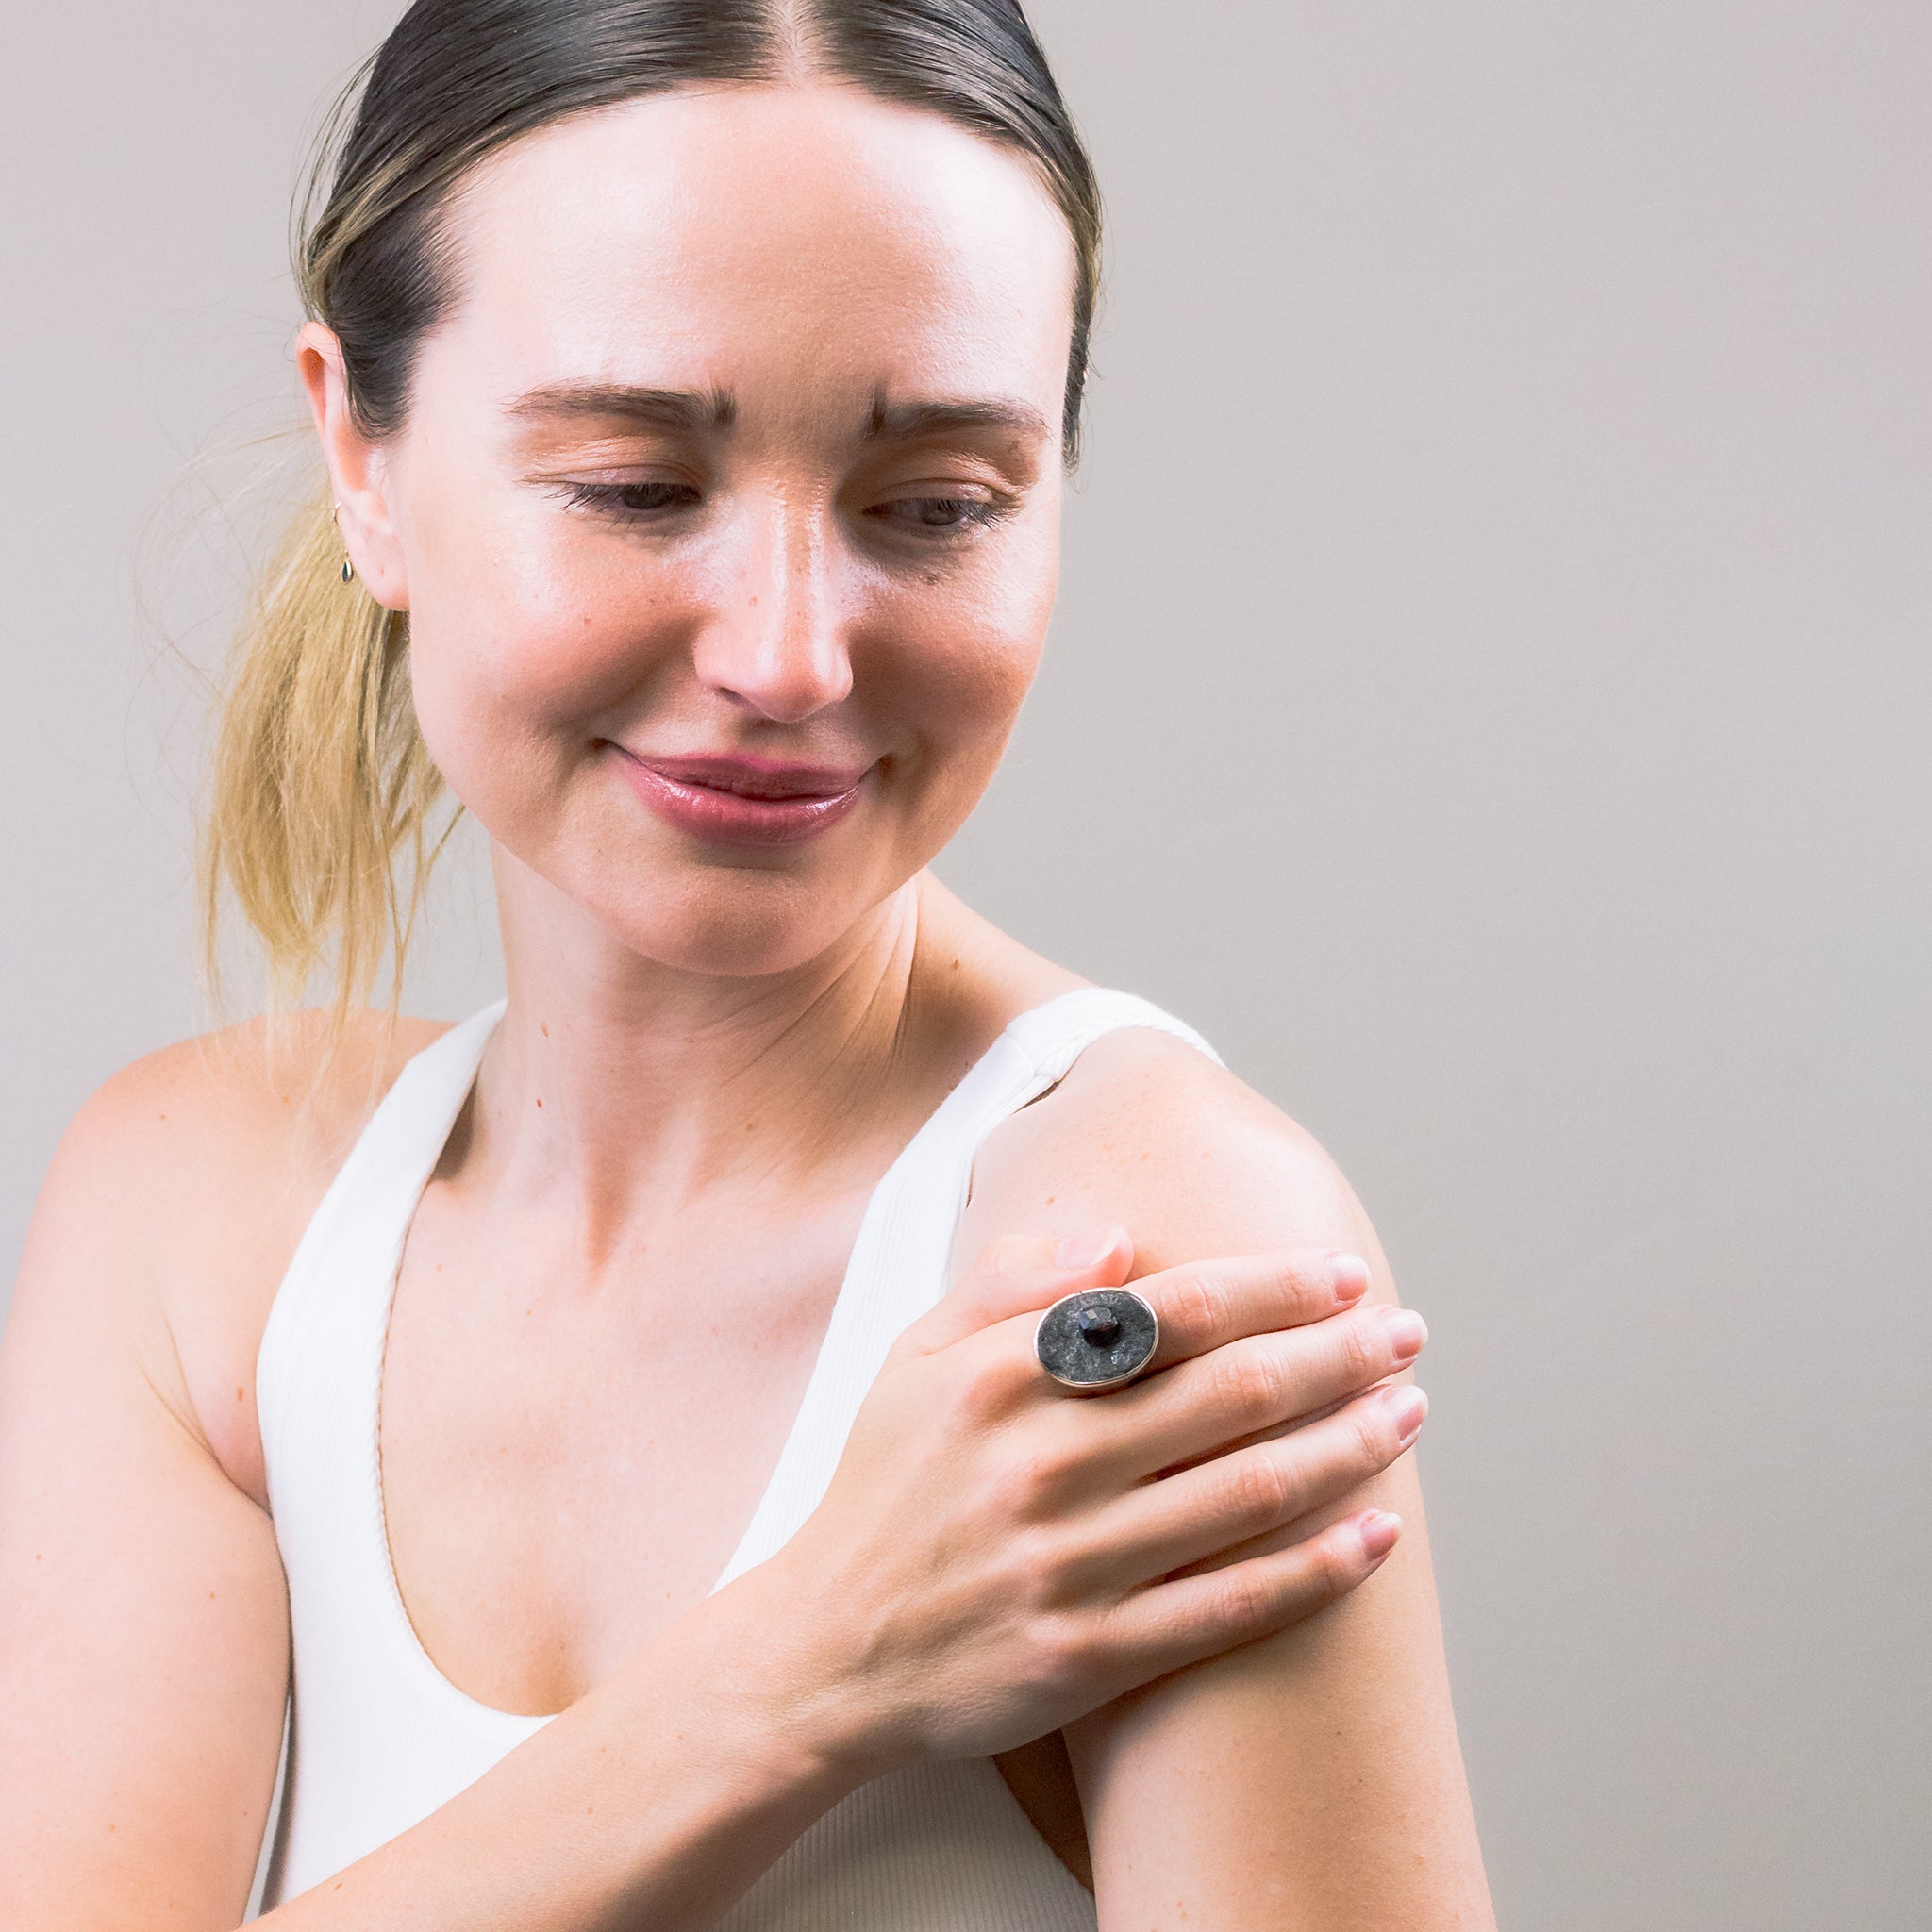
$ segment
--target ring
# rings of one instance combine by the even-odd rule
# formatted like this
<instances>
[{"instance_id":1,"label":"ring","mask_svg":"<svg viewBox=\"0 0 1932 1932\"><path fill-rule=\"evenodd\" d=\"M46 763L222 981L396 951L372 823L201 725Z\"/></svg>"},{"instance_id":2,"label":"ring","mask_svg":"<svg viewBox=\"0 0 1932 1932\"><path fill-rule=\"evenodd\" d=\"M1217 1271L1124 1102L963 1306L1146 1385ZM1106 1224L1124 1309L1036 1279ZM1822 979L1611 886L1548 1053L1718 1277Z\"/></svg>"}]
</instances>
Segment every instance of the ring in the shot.
<instances>
[{"instance_id":1,"label":"ring","mask_svg":"<svg viewBox=\"0 0 1932 1932\"><path fill-rule=\"evenodd\" d=\"M1158 1345L1160 1327L1156 1310L1146 1300L1125 1289L1093 1289L1064 1296L1044 1311L1036 1329L1035 1353L1045 1373L1062 1386L1087 1393L1116 1389L1133 1380L1149 1365Z\"/></svg>"}]
</instances>

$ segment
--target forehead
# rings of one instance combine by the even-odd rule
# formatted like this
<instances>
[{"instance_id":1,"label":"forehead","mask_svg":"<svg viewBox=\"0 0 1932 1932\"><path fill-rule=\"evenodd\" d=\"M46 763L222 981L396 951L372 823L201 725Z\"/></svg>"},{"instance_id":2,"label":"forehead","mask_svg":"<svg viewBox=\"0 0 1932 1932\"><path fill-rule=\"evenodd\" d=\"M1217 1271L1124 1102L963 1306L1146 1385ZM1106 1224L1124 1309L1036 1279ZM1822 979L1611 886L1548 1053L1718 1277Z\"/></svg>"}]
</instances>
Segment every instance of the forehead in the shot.
<instances>
[{"instance_id":1,"label":"forehead","mask_svg":"<svg viewBox=\"0 0 1932 1932\"><path fill-rule=\"evenodd\" d=\"M1068 348L1074 263L1065 222L1027 159L924 111L877 102L849 88L759 88L678 91L564 121L524 139L480 168L451 212L460 291L454 312L425 354L506 395L546 381L572 380L721 388L766 408L826 408L886 393L1025 394L1057 423Z\"/></svg>"}]
</instances>

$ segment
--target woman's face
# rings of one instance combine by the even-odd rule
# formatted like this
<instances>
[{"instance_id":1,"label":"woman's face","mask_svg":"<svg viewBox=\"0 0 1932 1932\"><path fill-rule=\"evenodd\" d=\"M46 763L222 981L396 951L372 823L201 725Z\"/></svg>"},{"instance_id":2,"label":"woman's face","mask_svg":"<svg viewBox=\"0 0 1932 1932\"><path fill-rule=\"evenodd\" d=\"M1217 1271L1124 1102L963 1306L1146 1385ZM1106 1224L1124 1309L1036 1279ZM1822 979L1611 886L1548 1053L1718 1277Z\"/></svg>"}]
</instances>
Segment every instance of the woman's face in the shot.
<instances>
[{"instance_id":1,"label":"woman's face","mask_svg":"<svg viewBox=\"0 0 1932 1932\"><path fill-rule=\"evenodd\" d=\"M483 165L453 209L458 295L449 319L425 341L403 429L375 450L349 451L340 425L329 437L345 523L365 579L383 601L409 610L415 703L431 756L498 844L638 953L682 968L742 974L780 970L818 956L924 865L953 833L988 784L1034 672L1055 592L1061 478L1058 457L1074 265L1065 222L1025 161L932 115L821 87L716 89L650 98L541 130ZM325 338L315 335L310 388L325 386Z\"/></svg>"}]
</instances>

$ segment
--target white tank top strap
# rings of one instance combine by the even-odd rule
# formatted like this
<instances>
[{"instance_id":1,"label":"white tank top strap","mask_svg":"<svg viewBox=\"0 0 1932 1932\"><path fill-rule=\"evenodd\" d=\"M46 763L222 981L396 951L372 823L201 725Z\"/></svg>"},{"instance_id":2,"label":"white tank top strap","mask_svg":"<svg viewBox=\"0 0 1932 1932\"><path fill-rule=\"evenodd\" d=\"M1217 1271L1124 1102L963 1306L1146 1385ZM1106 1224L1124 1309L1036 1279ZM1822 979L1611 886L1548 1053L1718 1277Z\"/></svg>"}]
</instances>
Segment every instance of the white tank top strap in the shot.
<instances>
[{"instance_id":1,"label":"white tank top strap","mask_svg":"<svg viewBox=\"0 0 1932 1932\"><path fill-rule=\"evenodd\" d=\"M387 1541L379 1450L382 1370L394 1284L415 1208L472 1090L483 1052L506 1008L500 1001L456 1026L408 1061L373 1114L305 1233L273 1305L257 1360L258 1407L271 1508L288 1583L297 1692L282 1824L302 1826L297 1850L326 1864L331 1850L382 1841L393 1799L381 1771L357 1778L342 1775L367 1740L367 1713L379 1708L388 1730L408 1736L432 1790L471 1782L479 1752L496 1756L546 1721L497 1711L466 1695L437 1668L422 1646L402 1600ZM318 1782L327 1790L320 1804L306 1802Z\"/></svg>"},{"instance_id":2,"label":"white tank top strap","mask_svg":"<svg viewBox=\"0 0 1932 1932\"><path fill-rule=\"evenodd\" d=\"M908 1143L872 1196L805 1398L773 1480L718 1588L767 1559L785 1544L823 1498L860 1404L896 1337L938 1301L950 1284L953 1240L969 1193L974 1156L993 1128L1060 1082L1088 1045L1110 1032L1137 1027L1170 1034L1221 1063L1212 1047L1192 1028L1142 998L1094 987L1070 992L1019 1015Z\"/></svg>"},{"instance_id":3,"label":"white tank top strap","mask_svg":"<svg viewBox=\"0 0 1932 1932\"><path fill-rule=\"evenodd\" d=\"M307 1227L278 1291L266 1324L258 1359L258 1397L266 1457L272 1465L296 1451L304 1469L315 1469L314 1456L355 1439L340 1425L345 1406L359 1407L375 1397L396 1266L417 1205L470 1092L485 1048L506 1008L500 1001L454 1027L408 1062L372 1115ZM324 1435L296 1444L288 1433L319 1411L330 1419Z\"/></svg>"}]
</instances>

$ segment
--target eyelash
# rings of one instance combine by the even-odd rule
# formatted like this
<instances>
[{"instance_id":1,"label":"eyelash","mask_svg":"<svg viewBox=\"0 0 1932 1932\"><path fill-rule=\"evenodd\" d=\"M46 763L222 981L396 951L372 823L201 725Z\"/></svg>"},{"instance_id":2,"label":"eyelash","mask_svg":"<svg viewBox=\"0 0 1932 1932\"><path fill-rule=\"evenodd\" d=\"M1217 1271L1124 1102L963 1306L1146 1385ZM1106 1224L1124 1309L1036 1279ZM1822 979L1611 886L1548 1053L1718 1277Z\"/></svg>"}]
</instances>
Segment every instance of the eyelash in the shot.
<instances>
[{"instance_id":1,"label":"eyelash","mask_svg":"<svg viewBox=\"0 0 1932 1932\"><path fill-rule=\"evenodd\" d=\"M698 492L688 485L656 481L644 483L598 484L575 483L568 486L567 501L571 508L591 509L622 524L650 521L675 509L689 508L698 500ZM881 507L884 510L938 508L957 520L933 525L921 519L901 527L941 540L992 525L1009 514L1014 505L1005 500L937 496L901 499ZM639 504L629 499L655 492L671 492L677 501Z\"/></svg>"},{"instance_id":2,"label":"eyelash","mask_svg":"<svg viewBox=\"0 0 1932 1932\"><path fill-rule=\"evenodd\" d=\"M654 516L675 508L688 507L688 503L637 504L626 499L648 492L671 492L694 502L698 493L688 485L655 481L643 483L603 484L575 483L568 486L567 500L571 507L595 509L622 521L633 521Z\"/></svg>"}]
</instances>

